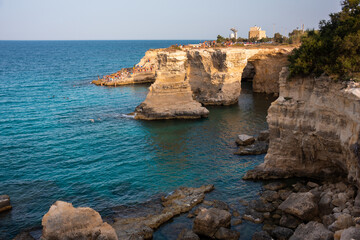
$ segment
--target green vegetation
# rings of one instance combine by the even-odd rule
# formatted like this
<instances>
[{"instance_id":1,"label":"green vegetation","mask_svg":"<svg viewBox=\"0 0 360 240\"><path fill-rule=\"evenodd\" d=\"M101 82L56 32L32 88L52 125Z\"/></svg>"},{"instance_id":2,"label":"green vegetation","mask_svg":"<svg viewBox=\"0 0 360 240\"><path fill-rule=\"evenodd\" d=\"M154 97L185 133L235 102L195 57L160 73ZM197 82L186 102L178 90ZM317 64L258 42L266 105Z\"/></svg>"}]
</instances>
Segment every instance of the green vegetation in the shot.
<instances>
[{"instance_id":1,"label":"green vegetation","mask_svg":"<svg viewBox=\"0 0 360 240\"><path fill-rule=\"evenodd\" d=\"M319 25L320 30L316 31L312 30L302 37L302 45L291 54L289 58L290 64L289 68L291 76L300 75L306 75L315 74L317 77L324 73L332 77L340 79L357 79L360 75L360 0L346 0L342 2L342 12L330 14L330 21L322 20Z\"/></svg>"}]
</instances>

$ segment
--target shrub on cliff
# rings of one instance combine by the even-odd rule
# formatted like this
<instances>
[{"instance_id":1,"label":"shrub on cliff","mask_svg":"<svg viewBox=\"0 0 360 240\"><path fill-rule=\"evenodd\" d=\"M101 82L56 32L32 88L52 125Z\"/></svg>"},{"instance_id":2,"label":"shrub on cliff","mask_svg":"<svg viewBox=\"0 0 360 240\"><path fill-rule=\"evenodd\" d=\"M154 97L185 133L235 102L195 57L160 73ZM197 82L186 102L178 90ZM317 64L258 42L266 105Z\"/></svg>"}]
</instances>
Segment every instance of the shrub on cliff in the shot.
<instances>
[{"instance_id":1,"label":"shrub on cliff","mask_svg":"<svg viewBox=\"0 0 360 240\"><path fill-rule=\"evenodd\" d=\"M355 78L360 75L360 0L346 0L341 3L342 7L342 12L330 14L330 21L322 20L319 25L320 31L309 31L307 35L302 38L302 45L289 56L290 65L289 67L291 76L300 75L305 75L314 74L318 76L324 73L328 75L343 79Z\"/></svg>"}]
</instances>

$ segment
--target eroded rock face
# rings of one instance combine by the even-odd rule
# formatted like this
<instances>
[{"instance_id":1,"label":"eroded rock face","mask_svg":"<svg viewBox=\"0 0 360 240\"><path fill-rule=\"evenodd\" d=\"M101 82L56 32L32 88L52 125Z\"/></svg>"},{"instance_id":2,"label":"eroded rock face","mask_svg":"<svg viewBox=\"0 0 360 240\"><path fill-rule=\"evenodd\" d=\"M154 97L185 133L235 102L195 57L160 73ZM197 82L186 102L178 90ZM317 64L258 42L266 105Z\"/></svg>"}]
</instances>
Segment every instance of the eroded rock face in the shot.
<instances>
[{"instance_id":1,"label":"eroded rock face","mask_svg":"<svg viewBox=\"0 0 360 240\"><path fill-rule=\"evenodd\" d=\"M158 119L174 119L178 118L187 119L192 119L204 117L207 117L209 111L198 102L193 99L191 88L188 80L186 76L186 72L185 68L187 61L186 51L176 51L174 52L161 52L158 54L159 64L159 70L156 71L156 82L149 87L150 91L146 98L146 100L135 109L135 119L153 120Z\"/></svg>"},{"instance_id":2,"label":"eroded rock face","mask_svg":"<svg viewBox=\"0 0 360 240\"><path fill-rule=\"evenodd\" d=\"M118 240L117 236L113 228L108 224L103 222L99 213L92 209L84 207L74 208L71 203L61 202L63 201L57 201L52 205L47 214L45 214L42 220L43 231L42 235L42 239L46 240L50 240L89 239L93 240L98 239L105 240Z\"/></svg>"},{"instance_id":3,"label":"eroded rock face","mask_svg":"<svg viewBox=\"0 0 360 240\"><path fill-rule=\"evenodd\" d=\"M195 118L206 117L209 111L200 105L228 105L236 103L240 94L241 88L241 79L243 71L246 66L248 61L253 61L258 69L254 79L254 84L261 85L267 85L267 87L257 88L256 92L278 93L278 74L282 66L286 66L287 62L283 60L294 47L284 47L282 48L256 48L252 49L240 48L201 49L173 50L163 50L158 52L157 56L158 64L158 69L155 75L155 82L151 85L149 94L144 102L135 109L136 118L149 120L158 119L189 118ZM258 65L263 61L267 61L267 64Z\"/></svg>"},{"instance_id":4,"label":"eroded rock face","mask_svg":"<svg viewBox=\"0 0 360 240\"><path fill-rule=\"evenodd\" d=\"M360 91L359 84L335 82L326 77L315 78L296 78L291 80L287 79L288 73L287 69L283 69L280 78L280 96L269 108L267 119L270 131L270 145L264 163L246 174L245 179L263 179L291 177L311 177L315 178L342 175L347 176L348 180L360 187Z\"/></svg>"}]
</instances>

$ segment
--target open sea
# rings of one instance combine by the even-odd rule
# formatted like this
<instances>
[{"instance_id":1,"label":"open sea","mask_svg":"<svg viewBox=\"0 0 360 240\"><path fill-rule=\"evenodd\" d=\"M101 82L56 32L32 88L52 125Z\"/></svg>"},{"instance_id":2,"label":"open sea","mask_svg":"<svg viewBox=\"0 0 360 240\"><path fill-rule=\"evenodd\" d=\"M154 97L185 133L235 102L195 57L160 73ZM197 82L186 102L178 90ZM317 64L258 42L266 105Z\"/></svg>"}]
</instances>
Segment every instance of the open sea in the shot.
<instances>
[{"instance_id":1,"label":"open sea","mask_svg":"<svg viewBox=\"0 0 360 240\"><path fill-rule=\"evenodd\" d=\"M139 121L123 116L133 111L146 97L149 85L138 85L118 87L101 87L90 84L93 79L136 64L149 48L164 48L176 43L181 44L198 43L199 41L0 41L0 194L10 195L13 210L0 214L0 239L11 239L22 230L41 225L42 217L56 200L70 201L75 207L88 206L100 212L103 217L111 217L112 209L117 206L139 204L163 193L168 193L181 186L196 187L206 184L215 184L215 190L206 196L206 200L217 199L234 205L243 211L238 199L254 200L261 189L261 183L241 180L245 172L263 161L265 155L253 156L238 156L233 154L236 150L235 140L238 133L254 135L267 128L266 115L272 99L262 94L253 94L250 87L244 85L238 104L225 107L208 107L210 114L208 119L194 120ZM182 225L191 227L191 221L183 214L161 228L154 234L154 239L175 239ZM262 226L245 222L232 228L240 231L242 239L250 239L253 232Z\"/></svg>"}]
</instances>

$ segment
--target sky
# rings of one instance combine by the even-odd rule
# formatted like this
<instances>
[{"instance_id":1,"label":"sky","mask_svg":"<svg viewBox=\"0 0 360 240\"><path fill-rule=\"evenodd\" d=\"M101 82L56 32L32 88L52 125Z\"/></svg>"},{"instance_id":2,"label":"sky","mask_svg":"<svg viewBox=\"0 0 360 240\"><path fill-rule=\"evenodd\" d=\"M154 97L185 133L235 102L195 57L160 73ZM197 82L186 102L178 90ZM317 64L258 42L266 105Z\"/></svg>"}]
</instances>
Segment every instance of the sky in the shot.
<instances>
[{"instance_id":1,"label":"sky","mask_svg":"<svg viewBox=\"0 0 360 240\"><path fill-rule=\"evenodd\" d=\"M186 39L207 40L216 39L218 34L228 37L230 33L230 28L235 27L238 31L238 37L247 37L249 28L256 25L265 30L267 35L272 37L275 32L279 32L284 35L304 24L306 29L318 28L319 21L323 19L329 19L328 14L341 11L340 0L176 0L43 0L0 0L0 40L131 40Z\"/></svg>"}]
</instances>

